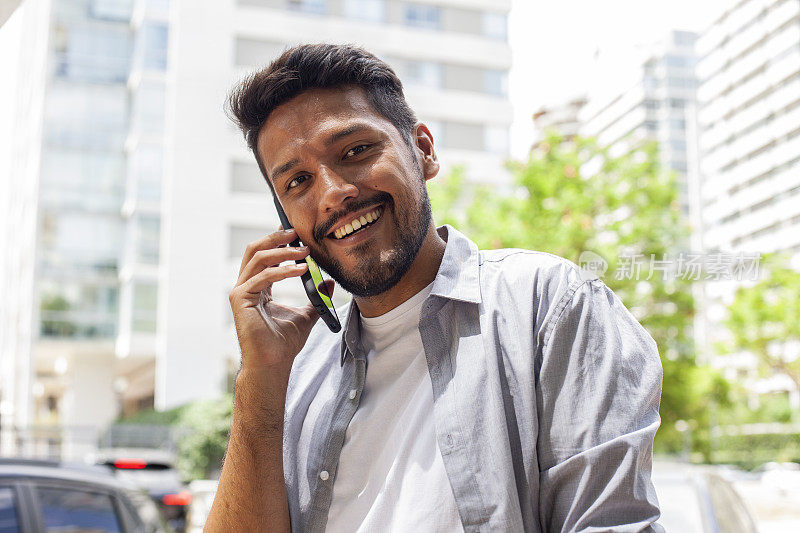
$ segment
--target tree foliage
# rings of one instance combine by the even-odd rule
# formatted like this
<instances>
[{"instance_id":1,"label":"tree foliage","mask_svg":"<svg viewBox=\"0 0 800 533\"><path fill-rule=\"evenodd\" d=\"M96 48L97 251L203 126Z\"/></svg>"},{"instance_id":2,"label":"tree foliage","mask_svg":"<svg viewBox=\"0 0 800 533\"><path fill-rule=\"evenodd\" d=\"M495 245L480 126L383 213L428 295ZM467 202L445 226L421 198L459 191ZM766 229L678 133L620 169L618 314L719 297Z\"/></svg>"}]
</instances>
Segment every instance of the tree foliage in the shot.
<instances>
[{"instance_id":1,"label":"tree foliage","mask_svg":"<svg viewBox=\"0 0 800 533\"><path fill-rule=\"evenodd\" d=\"M729 306L725 324L731 335L732 341L722 349L729 352L744 351L754 354L758 359L762 374L767 375L778 373L788 376L800 390L800 358L797 353L800 342L800 273L788 267L781 261L776 258L770 258L766 263L767 275L760 281L751 287L741 287L737 290L733 303Z\"/></svg>"},{"instance_id":2,"label":"tree foliage","mask_svg":"<svg viewBox=\"0 0 800 533\"><path fill-rule=\"evenodd\" d=\"M470 237L482 248L520 248L547 251L578 263L582 252L595 252L607 262L607 268L601 278L619 297L657 342L664 369L664 381L661 405L662 426L656 438L657 450L673 452L680 450L682 439L674 424L679 420L693 421L693 447L708 456L709 403L725 404L728 391L727 381L708 368L696 365L691 335L694 307L690 278L659 270L658 261L670 261L688 243L688 227L683 219L678 200L678 188L674 174L661 167L656 143L649 142L635 144L629 153L616 156L589 138L566 139L551 133L531 154L527 162L511 162L509 166L514 183L507 187L466 184L462 169L457 169L441 183L432 183L429 187L432 205L438 223L449 223Z\"/></svg>"}]
</instances>

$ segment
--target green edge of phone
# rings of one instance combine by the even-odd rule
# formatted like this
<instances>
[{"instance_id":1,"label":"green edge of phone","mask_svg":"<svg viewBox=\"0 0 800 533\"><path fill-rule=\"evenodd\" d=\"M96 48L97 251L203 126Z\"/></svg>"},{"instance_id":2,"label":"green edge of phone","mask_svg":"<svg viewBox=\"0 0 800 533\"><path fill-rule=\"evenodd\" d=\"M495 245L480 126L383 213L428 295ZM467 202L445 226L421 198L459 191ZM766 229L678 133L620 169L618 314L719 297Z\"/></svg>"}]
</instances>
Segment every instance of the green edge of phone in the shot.
<instances>
[{"instance_id":1,"label":"green edge of phone","mask_svg":"<svg viewBox=\"0 0 800 533\"><path fill-rule=\"evenodd\" d=\"M299 260L295 260L297 264L304 262L308 264L308 270L301 275L301 280L307 296L322 319L331 331L337 333L342 329L330 296L321 291L323 280L321 271L319 267L309 254L305 259ZM273 195L274 202L278 213L279 218L284 229L289 229L293 228L288 219L276 195ZM300 239L294 239L289 246L296 247L301 245Z\"/></svg>"}]
</instances>

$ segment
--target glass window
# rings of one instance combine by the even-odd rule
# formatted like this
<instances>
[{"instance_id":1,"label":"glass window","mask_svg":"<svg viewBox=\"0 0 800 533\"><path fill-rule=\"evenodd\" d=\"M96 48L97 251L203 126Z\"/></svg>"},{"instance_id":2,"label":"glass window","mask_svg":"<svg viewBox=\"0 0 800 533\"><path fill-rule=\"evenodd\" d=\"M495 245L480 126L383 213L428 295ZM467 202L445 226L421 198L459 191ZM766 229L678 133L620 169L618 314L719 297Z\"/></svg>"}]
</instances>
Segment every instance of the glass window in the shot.
<instances>
[{"instance_id":1,"label":"glass window","mask_svg":"<svg viewBox=\"0 0 800 533\"><path fill-rule=\"evenodd\" d=\"M149 70L165 70L167 65L168 27L166 23L147 20L142 27L137 46L141 47L141 51L136 51L142 55L142 67Z\"/></svg>"},{"instance_id":2,"label":"glass window","mask_svg":"<svg viewBox=\"0 0 800 533\"><path fill-rule=\"evenodd\" d=\"M0 533L15 533L19 531L18 512L14 492L12 488L8 487L0 487Z\"/></svg>"},{"instance_id":3,"label":"glass window","mask_svg":"<svg viewBox=\"0 0 800 533\"><path fill-rule=\"evenodd\" d=\"M327 0L288 0L288 9L305 13L320 14L325 14L327 11Z\"/></svg>"},{"instance_id":4,"label":"glass window","mask_svg":"<svg viewBox=\"0 0 800 533\"><path fill-rule=\"evenodd\" d=\"M136 150L130 154L130 170L132 174L132 179L135 184L137 199L146 202L158 202L161 197L161 193L163 169L163 152L160 145L150 144L139 144Z\"/></svg>"},{"instance_id":5,"label":"glass window","mask_svg":"<svg viewBox=\"0 0 800 533\"><path fill-rule=\"evenodd\" d=\"M56 78L66 78L70 80L112 82L124 82L128 75L132 45L130 30L125 26L112 26L93 24L81 26L67 24L59 22L54 26L53 33L55 74Z\"/></svg>"},{"instance_id":6,"label":"glass window","mask_svg":"<svg viewBox=\"0 0 800 533\"><path fill-rule=\"evenodd\" d=\"M66 530L116 533L121 531L119 523L111 497L106 494L88 492L72 488L68 489L37 487L36 491L40 502L46 532L62 532Z\"/></svg>"},{"instance_id":7,"label":"glass window","mask_svg":"<svg viewBox=\"0 0 800 533\"><path fill-rule=\"evenodd\" d=\"M345 16L352 19L374 22L381 22L385 21L386 15L386 0L345 0L344 7L344 12Z\"/></svg>"},{"instance_id":8,"label":"glass window","mask_svg":"<svg viewBox=\"0 0 800 533\"><path fill-rule=\"evenodd\" d=\"M122 150L128 133L128 99L127 88L123 86L110 85L69 83L71 84L53 84L47 96L45 138L47 143L52 146L87 149L115 149Z\"/></svg>"},{"instance_id":9,"label":"glass window","mask_svg":"<svg viewBox=\"0 0 800 533\"><path fill-rule=\"evenodd\" d=\"M507 40L507 16L503 13L487 12L483 14L482 21L483 34L491 38L501 40Z\"/></svg>"},{"instance_id":10,"label":"glass window","mask_svg":"<svg viewBox=\"0 0 800 533\"><path fill-rule=\"evenodd\" d=\"M150 216L140 215L135 218L136 229L135 227L136 235L135 239L136 245L136 251L135 262L142 264L157 265L159 260L160 232L160 216Z\"/></svg>"},{"instance_id":11,"label":"glass window","mask_svg":"<svg viewBox=\"0 0 800 533\"><path fill-rule=\"evenodd\" d=\"M44 205L89 210L119 211L123 201L125 172L125 159L121 152L69 150L54 148L46 148L42 156L40 197Z\"/></svg>"},{"instance_id":12,"label":"glass window","mask_svg":"<svg viewBox=\"0 0 800 533\"><path fill-rule=\"evenodd\" d=\"M484 90L489 94L500 96L506 96L507 92L508 76L506 71L502 70L486 69L484 72Z\"/></svg>"},{"instance_id":13,"label":"glass window","mask_svg":"<svg viewBox=\"0 0 800 533\"><path fill-rule=\"evenodd\" d=\"M499 126L487 126L484 130L484 144L486 151L494 153L507 153L509 149L509 133L508 128Z\"/></svg>"},{"instance_id":14,"label":"glass window","mask_svg":"<svg viewBox=\"0 0 800 533\"><path fill-rule=\"evenodd\" d=\"M269 187L256 163L231 162L231 191L235 192L256 193L263 194L269 191Z\"/></svg>"},{"instance_id":15,"label":"glass window","mask_svg":"<svg viewBox=\"0 0 800 533\"><path fill-rule=\"evenodd\" d=\"M443 83L443 69L441 64L428 61L399 60L395 62L397 69L397 73L403 83L407 85L415 85L427 87L438 88L442 87Z\"/></svg>"},{"instance_id":16,"label":"glass window","mask_svg":"<svg viewBox=\"0 0 800 533\"><path fill-rule=\"evenodd\" d=\"M150 81L142 83L133 95L132 110L132 120L134 124L134 129L141 133L148 134L159 134L163 132L166 100L165 95L165 88L163 83Z\"/></svg>"},{"instance_id":17,"label":"glass window","mask_svg":"<svg viewBox=\"0 0 800 533\"><path fill-rule=\"evenodd\" d=\"M133 0L90 0L88 14L95 19L108 20L127 21L131 17Z\"/></svg>"},{"instance_id":18,"label":"glass window","mask_svg":"<svg viewBox=\"0 0 800 533\"><path fill-rule=\"evenodd\" d=\"M440 29L440 11L438 6L434 6L417 4L406 4L404 11L404 21L406 25L411 26L430 29Z\"/></svg>"},{"instance_id":19,"label":"glass window","mask_svg":"<svg viewBox=\"0 0 800 533\"><path fill-rule=\"evenodd\" d=\"M132 327L133 331L153 333L156 331L156 325L158 294L158 285L154 283L150 283L136 282L133 287L133 318Z\"/></svg>"},{"instance_id":20,"label":"glass window","mask_svg":"<svg viewBox=\"0 0 800 533\"><path fill-rule=\"evenodd\" d=\"M42 213L41 220L40 246L41 250L41 265L44 271L60 275L70 274L116 276L124 232L121 217L117 214L105 214L71 211L57 211L49 210Z\"/></svg>"},{"instance_id":21,"label":"glass window","mask_svg":"<svg viewBox=\"0 0 800 533\"><path fill-rule=\"evenodd\" d=\"M239 258L243 257L245 249L248 244L261 238L271 231L266 228L259 228L239 226L231 226L229 229L229 258Z\"/></svg>"}]
</instances>

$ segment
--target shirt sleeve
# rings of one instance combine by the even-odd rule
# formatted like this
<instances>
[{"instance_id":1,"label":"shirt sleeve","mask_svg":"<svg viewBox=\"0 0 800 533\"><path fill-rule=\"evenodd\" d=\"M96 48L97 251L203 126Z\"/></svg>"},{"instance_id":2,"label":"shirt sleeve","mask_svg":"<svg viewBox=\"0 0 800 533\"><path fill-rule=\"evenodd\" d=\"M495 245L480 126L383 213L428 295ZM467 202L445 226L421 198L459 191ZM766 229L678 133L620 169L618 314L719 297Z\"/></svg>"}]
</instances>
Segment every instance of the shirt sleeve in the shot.
<instances>
[{"instance_id":1,"label":"shirt sleeve","mask_svg":"<svg viewBox=\"0 0 800 533\"><path fill-rule=\"evenodd\" d=\"M543 347L539 354L536 398L539 415L539 433L537 443L540 473L538 506L543 531L595 532L664 531L656 522L660 515L656 493L651 478L653 440L660 423L659 409L662 381L662 367L655 342L607 286L598 280L588 280L578 284L563 295L556 306L551 322L545 328Z\"/></svg>"}]
</instances>

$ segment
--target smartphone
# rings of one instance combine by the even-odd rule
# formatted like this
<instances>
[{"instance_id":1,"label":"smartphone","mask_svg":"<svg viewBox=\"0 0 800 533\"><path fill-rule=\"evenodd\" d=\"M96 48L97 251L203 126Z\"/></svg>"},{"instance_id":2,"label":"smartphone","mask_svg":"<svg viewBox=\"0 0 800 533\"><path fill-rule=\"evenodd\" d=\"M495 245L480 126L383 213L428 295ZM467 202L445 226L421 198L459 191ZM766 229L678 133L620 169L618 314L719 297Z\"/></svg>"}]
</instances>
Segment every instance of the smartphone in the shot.
<instances>
[{"instance_id":1,"label":"smartphone","mask_svg":"<svg viewBox=\"0 0 800 533\"><path fill-rule=\"evenodd\" d=\"M319 267L309 254L303 259L295 261L299 264L305 262L308 264L308 270L301 275L301 280L307 296L322 319L331 331L335 333L341 331L341 325L330 297L326 292L321 271ZM272 194L279 218L284 229L289 229L293 228L288 219L276 195ZM296 239L288 245L294 248L301 245L300 239Z\"/></svg>"}]
</instances>

